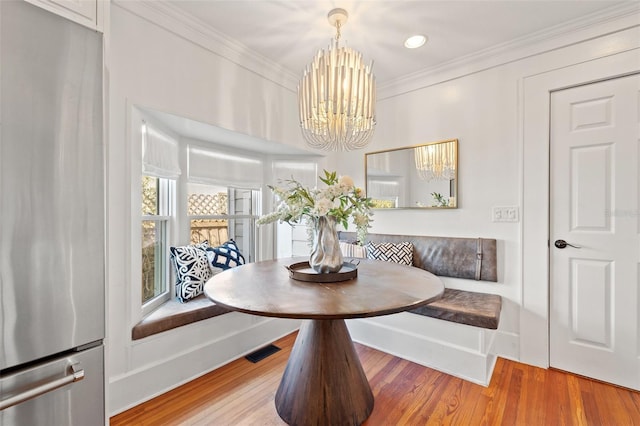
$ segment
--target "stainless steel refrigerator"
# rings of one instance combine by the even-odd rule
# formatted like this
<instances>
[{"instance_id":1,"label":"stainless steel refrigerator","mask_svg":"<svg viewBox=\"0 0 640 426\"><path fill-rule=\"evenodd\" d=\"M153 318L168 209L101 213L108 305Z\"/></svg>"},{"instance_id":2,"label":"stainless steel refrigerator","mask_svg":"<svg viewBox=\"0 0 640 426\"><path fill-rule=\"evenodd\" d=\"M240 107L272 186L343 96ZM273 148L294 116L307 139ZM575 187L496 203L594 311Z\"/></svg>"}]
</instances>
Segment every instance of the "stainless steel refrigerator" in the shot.
<instances>
[{"instance_id":1,"label":"stainless steel refrigerator","mask_svg":"<svg viewBox=\"0 0 640 426\"><path fill-rule=\"evenodd\" d=\"M105 425L103 342L105 326L104 159L102 94L103 46L101 34L22 1L0 0L0 426L77 425Z\"/></svg>"}]
</instances>

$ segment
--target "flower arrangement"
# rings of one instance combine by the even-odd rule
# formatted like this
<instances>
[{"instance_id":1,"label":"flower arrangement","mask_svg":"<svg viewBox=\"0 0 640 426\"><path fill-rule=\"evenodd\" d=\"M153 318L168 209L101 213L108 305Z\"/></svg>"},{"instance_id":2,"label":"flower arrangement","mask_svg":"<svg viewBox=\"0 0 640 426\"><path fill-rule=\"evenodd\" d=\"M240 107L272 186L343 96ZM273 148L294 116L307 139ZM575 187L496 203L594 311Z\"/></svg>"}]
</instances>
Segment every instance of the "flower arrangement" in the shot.
<instances>
[{"instance_id":1,"label":"flower arrangement","mask_svg":"<svg viewBox=\"0 0 640 426\"><path fill-rule=\"evenodd\" d=\"M278 221L292 224L307 221L307 224L315 224L320 216L331 216L347 230L350 217L357 228L358 243L363 244L368 230L370 226L372 213L371 208L373 204L371 198L366 198L363 190L355 186L351 176L337 176L336 172L329 172L325 170L323 176L318 177L327 187L310 189L305 187L295 179L285 180L286 186L282 187L269 186L280 201L275 211L260 218L256 223L261 224L266 224Z\"/></svg>"}]
</instances>

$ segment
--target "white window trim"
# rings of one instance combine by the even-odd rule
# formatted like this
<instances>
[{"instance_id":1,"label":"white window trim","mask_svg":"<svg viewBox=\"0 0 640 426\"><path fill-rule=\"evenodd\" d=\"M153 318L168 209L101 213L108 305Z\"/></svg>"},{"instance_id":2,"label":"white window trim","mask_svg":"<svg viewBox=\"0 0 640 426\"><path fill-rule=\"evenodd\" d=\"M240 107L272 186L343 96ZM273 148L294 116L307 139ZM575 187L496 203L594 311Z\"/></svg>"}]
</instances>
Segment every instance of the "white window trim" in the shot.
<instances>
[{"instance_id":1,"label":"white window trim","mask_svg":"<svg viewBox=\"0 0 640 426\"><path fill-rule=\"evenodd\" d=\"M158 191L160 198L159 205L165 207L167 214L159 215L141 215L140 223L146 220L157 221L166 221L166 227L163 234L165 239L161 256L165 286L165 291L161 294L141 305L141 315L144 316L156 309L161 305L175 297L175 278L172 273L170 254L169 248L174 245L174 240L176 225L176 206L177 200L176 181L172 179L159 178L159 186ZM140 233L141 226L137 227ZM140 265L140 274L142 269L142 265ZM141 233L138 238L141 240ZM140 286L137 287L141 290Z\"/></svg>"}]
</instances>

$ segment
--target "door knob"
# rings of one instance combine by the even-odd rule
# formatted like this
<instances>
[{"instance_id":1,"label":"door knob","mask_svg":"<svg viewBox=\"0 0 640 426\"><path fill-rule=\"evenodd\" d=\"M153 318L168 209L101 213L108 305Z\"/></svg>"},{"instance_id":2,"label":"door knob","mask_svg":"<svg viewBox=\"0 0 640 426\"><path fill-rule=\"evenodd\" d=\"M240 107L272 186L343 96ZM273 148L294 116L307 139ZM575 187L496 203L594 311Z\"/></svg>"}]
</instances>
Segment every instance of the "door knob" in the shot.
<instances>
[{"instance_id":1,"label":"door knob","mask_svg":"<svg viewBox=\"0 0 640 426\"><path fill-rule=\"evenodd\" d=\"M579 246L573 245L569 243L568 244L565 240L559 239L555 241L554 244L556 248L563 249L567 247L568 246L575 248L582 248Z\"/></svg>"}]
</instances>

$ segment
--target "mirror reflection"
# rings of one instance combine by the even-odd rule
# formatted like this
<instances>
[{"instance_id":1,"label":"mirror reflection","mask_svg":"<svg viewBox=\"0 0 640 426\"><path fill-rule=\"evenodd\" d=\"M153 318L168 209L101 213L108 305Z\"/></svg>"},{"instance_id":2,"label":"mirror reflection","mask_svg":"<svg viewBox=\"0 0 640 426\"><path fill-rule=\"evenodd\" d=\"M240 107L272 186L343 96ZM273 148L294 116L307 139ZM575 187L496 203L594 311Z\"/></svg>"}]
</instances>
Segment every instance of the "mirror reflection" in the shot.
<instances>
[{"instance_id":1,"label":"mirror reflection","mask_svg":"<svg viewBox=\"0 0 640 426\"><path fill-rule=\"evenodd\" d=\"M457 151L458 139L452 139L409 147L366 153L365 158L366 190L367 196L373 199L376 208L457 208Z\"/></svg>"}]
</instances>

